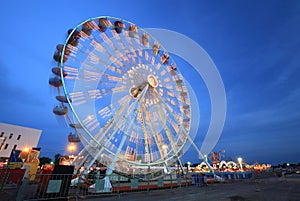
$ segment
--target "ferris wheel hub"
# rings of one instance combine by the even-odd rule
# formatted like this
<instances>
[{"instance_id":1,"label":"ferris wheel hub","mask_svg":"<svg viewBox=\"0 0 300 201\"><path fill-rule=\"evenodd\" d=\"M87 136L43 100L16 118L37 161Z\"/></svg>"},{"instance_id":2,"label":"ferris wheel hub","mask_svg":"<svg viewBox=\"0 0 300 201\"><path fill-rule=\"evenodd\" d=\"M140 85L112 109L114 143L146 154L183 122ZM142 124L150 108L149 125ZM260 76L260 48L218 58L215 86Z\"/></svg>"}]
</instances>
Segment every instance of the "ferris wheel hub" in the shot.
<instances>
[{"instance_id":1,"label":"ferris wheel hub","mask_svg":"<svg viewBox=\"0 0 300 201\"><path fill-rule=\"evenodd\" d=\"M134 86L130 88L129 92L132 97L137 98L138 96L144 89L147 85L148 84L147 82L143 82L143 83L136 87Z\"/></svg>"},{"instance_id":2,"label":"ferris wheel hub","mask_svg":"<svg viewBox=\"0 0 300 201\"><path fill-rule=\"evenodd\" d=\"M150 86L154 88L156 88L158 85L158 81L156 77L152 74L148 75L147 79Z\"/></svg>"}]
</instances>

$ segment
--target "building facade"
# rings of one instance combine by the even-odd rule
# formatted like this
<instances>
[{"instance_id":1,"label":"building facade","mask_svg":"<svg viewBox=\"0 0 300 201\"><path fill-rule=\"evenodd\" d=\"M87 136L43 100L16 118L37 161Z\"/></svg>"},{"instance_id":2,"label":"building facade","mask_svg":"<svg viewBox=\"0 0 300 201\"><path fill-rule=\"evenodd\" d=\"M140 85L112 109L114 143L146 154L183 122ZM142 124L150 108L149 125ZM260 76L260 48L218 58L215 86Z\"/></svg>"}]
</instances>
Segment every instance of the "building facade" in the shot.
<instances>
[{"instance_id":1,"label":"building facade","mask_svg":"<svg viewBox=\"0 0 300 201\"><path fill-rule=\"evenodd\" d=\"M30 149L33 147L37 147L40 137L42 130L13 125L10 124L0 123L0 157L8 158L10 155L12 150L23 150L27 148Z\"/></svg>"}]
</instances>

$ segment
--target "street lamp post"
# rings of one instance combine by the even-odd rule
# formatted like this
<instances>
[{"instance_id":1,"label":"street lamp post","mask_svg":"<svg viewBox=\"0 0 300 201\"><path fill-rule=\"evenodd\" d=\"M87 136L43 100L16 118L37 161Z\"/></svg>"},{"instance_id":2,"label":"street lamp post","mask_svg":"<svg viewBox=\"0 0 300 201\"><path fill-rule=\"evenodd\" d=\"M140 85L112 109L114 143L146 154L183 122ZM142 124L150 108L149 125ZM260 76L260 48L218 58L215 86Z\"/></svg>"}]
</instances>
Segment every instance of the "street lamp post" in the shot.
<instances>
[{"instance_id":1,"label":"street lamp post","mask_svg":"<svg viewBox=\"0 0 300 201\"><path fill-rule=\"evenodd\" d=\"M187 172L191 171L190 170L191 161L190 163L188 160L187 165Z\"/></svg>"},{"instance_id":2,"label":"street lamp post","mask_svg":"<svg viewBox=\"0 0 300 201\"><path fill-rule=\"evenodd\" d=\"M240 170L242 171L242 162L243 160L240 156L238 159L238 162L240 166Z\"/></svg>"}]
</instances>

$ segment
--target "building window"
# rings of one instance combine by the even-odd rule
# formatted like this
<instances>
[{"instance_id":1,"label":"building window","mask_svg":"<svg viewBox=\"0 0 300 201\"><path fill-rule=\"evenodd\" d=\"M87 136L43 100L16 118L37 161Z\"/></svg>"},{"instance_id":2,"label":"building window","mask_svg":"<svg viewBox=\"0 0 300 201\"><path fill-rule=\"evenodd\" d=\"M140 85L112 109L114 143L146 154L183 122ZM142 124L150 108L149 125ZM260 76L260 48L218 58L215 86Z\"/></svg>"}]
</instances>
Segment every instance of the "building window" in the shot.
<instances>
[{"instance_id":1,"label":"building window","mask_svg":"<svg viewBox=\"0 0 300 201\"><path fill-rule=\"evenodd\" d=\"M5 144L4 150L6 150L7 149L9 144Z\"/></svg>"},{"instance_id":2,"label":"building window","mask_svg":"<svg viewBox=\"0 0 300 201\"><path fill-rule=\"evenodd\" d=\"M3 137L4 133L5 132L1 132L0 137Z\"/></svg>"},{"instance_id":3,"label":"building window","mask_svg":"<svg viewBox=\"0 0 300 201\"><path fill-rule=\"evenodd\" d=\"M10 133L9 138L10 139L13 137L13 133Z\"/></svg>"},{"instance_id":4,"label":"building window","mask_svg":"<svg viewBox=\"0 0 300 201\"><path fill-rule=\"evenodd\" d=\"M16 150L17 145L15 144L13 148L13 150Z\"/></svg>"},{"instance_id":5,"label":"building window","mask_svg":"<svg viewBox=\"0 0 300 201\"><path fill-rule=\"evenodd\" d=\"M20 140L21 136L22 135L18 135L17 140Z\"/></svg>"}]
</instances>

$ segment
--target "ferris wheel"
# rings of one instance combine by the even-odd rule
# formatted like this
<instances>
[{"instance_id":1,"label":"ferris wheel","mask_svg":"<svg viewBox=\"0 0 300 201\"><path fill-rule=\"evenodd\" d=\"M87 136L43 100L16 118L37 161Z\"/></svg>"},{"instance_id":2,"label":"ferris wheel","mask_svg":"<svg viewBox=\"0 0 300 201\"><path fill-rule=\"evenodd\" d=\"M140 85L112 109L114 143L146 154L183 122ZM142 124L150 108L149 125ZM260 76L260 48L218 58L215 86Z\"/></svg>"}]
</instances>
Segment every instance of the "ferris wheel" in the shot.
<instances>
[{"instance_id":1,"label":"ferris wheel","mask_svg":"<svg viewBox=\"0 0 300 201\"><path fill-rule=\"evenodd\" d=\"M50 78L49 84L57 88L58 94L55 98L60 102L52 111L57 115L63 115L67 117L70 126L75 130L84 147L74 161L74 165L77 169L84 164L90 167L96 160L111 169L129 174L138 169L142 172L154 172L162 168L166 168L175 163L182 165L180 157L184 154L186 144L191 143L196 147L190 134L192 108L188 88L178 66L175 63L168 52L159 42L143 29L132 23L115 17L104 16L88 19L68 31L68 36L64 44L57 45L53 59L58 63L52 70L54 77Z\"/></svg>"}]
</instances>

